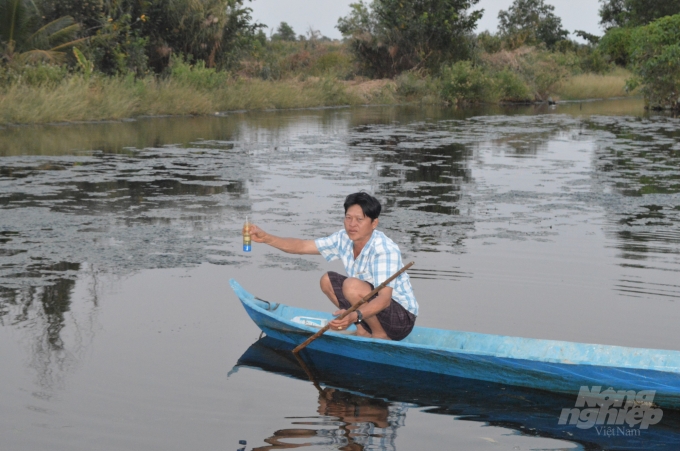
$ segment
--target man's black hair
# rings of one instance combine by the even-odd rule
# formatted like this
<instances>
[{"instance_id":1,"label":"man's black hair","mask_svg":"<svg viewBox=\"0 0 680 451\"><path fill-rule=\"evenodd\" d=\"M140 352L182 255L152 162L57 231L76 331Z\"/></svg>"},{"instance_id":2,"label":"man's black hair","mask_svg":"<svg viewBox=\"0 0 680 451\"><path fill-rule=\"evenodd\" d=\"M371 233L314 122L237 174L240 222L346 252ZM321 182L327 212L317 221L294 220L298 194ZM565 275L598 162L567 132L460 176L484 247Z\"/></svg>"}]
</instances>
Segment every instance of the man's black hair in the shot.
<instances>
[{"instance_id":1,"label":"man's black hair","mask_svg":"<svg viewBox=\"0 0 680 451\"><path fill-rule=\"evenodd\" d=\"M348 209L348 208L354 205L359 205L363 211L364 215L374 220L379 217L381 210L381 204L376 198L364 192L357 192L347 196L343 206L346 214Z\"/></svg>"}]
</instances>

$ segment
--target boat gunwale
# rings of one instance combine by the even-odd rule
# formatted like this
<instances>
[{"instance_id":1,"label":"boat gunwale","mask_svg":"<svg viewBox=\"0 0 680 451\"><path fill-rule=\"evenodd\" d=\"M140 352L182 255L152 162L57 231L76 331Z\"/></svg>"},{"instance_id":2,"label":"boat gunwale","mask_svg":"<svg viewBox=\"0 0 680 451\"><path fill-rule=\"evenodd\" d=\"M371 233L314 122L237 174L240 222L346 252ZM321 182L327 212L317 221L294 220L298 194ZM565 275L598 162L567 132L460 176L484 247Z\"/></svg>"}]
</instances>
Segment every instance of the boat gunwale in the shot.
<instances>
[{"instance_id":1,"label":"boat gunwale","mask_svg":"<svg viewBox=\"0 0 680 451\"><path fill-rule=\"evenodd\" d=\"M499 342L499 346L512 341L513 346L504 346L501 352L430 345L401 341L382 340L351 335L331 331L332 336L356 341L360 343L374 343L384 346L393 346L399 348L413 348L414 350L435 352L443 354L454 354L469 355L564 365L583 365L634 370L655 371L670 374L680 374L680 351L646 348L640 348L611 345L509 336L454 330L432 328L421 326L415 326L411 334L421 331L431 331L453 335L464 336L465 342L475 338ZM255 302L257 298L245 289L232 278L229 283L239 299L250 307L297 330L312 334L319 330L318 329L291 321L283 316L262 308ZM547 351L551 348L565 348L572 353L576 352L583 347L580 358L568 358L546 357L537 352L523 355L515 355L511 352L517 351L519 344L527 345ZM625 357L651 360L655 358L666 358L662 364L642 363L636 364L626 360L616 360L612 362L597 358L606 353L612 361L612 353L622 358L624 353L632 354ZM278 303L278 305L295 309L311 311L326 315L322 312L309 310ZM586 361L586 354L590 354L591 359ZM674 360L675 364L666 362L670 359ZM596 357L597 361L592 361L592 357ZM517 343L523 340L527 343ZM650 355L653 351L656 355Z\"/></svg>"}]
</instances>

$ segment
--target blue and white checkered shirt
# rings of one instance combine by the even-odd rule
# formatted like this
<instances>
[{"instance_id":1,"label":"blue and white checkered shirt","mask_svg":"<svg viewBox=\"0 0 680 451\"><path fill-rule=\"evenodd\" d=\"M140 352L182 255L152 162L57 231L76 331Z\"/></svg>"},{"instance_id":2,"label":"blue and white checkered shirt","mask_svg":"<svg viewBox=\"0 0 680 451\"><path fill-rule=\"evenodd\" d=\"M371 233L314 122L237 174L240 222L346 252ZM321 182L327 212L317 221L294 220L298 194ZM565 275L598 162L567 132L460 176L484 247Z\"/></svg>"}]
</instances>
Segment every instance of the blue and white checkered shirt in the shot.
<instances>
[{"instance_id":1,"label":"blue and white checkered shirt","mask_svg":"<svg viewBox=\"0 0 680 451\"><path fill-rule=\"evenodd\" d=\"M316 247L324 258L328 261L341 259L347 272L348 277L353 277L372 284L378 286L393 274L403 267L400 248L382 232L374 230L371 237L360 253L359 257L355 261L353 251L353 243L344 229L326 237L315 240ZM419 307L414 295L408 274L404 273L387 285L393 289L392 298L410 312L417 316Z\"/></svg>"}]
</instances>

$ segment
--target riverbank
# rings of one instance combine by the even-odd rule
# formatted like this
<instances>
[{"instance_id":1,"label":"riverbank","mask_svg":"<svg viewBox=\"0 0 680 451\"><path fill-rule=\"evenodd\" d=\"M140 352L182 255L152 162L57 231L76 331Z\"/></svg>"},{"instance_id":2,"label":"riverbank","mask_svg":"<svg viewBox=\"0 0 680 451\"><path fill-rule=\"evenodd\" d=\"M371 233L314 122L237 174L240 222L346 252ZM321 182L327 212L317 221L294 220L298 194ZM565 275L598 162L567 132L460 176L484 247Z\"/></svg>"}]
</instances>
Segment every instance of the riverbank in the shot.
<instances>
[{"instance_id":1,"label":"riverbank","mask_svg":"<svg viewBox=\"0 0 680 451\"><path fill-rule=\"evenodd\" d=\"M302 108L349 105L408 104L455 104L458 100L446 95L441 78L420 77L415 75L403 75L396 79L370 80L366 79L342 80L331 76L319 77L297 77L275 81L256 78L233 78L218 72L203 72L199 69L173 73L169 78L147 77L143 78L72 75L59 79L36 83L18 82L0 89L0 124L35 124L39 123L111 120L151 115L208 115L228 111ZM583 74L569 77L551 87L543 95L546 100L549 96L556 100L579 100L628 96L624 88L628 72L619 70L606 75Z\"/></svg>"}]
</instances>

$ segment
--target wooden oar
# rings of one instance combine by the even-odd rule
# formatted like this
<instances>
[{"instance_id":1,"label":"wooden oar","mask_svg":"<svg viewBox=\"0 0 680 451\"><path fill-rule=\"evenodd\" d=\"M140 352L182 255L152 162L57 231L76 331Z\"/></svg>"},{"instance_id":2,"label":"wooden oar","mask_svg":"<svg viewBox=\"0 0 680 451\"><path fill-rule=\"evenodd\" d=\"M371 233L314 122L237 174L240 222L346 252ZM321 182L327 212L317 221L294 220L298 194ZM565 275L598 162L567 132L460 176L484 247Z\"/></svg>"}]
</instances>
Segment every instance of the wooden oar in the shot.
<instances>
[{"instance_id":1,"label":"wooden oar","mask_svg":"<svg viewBox=\"0 0 680 451\"><path fill-rule=\"evenodd\" d=\"M415 262L410 262L387 279L372 291L361 299L360 301L353 305L342 314L335 319L342 319L356 310L369 300L389 283L400 275L412 266ZM330 329L330 322L309 338L304 342L293 349L294 355L298 353L316 339Z\"/></svg>"},{"instance_id":2,"label":"wooden oar","mask_svg":"<svg viewBox=\"0 0 680 451\"><path fill-rule=\"evenodd\" d=\"M323 390L311 371L302 358L299 354L294 352L294 356L297 360L299 364L308 377L320 394L324 394Z\"/></svg>"}]
</instances>

